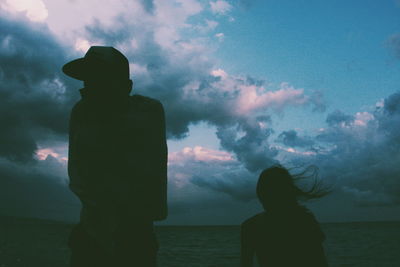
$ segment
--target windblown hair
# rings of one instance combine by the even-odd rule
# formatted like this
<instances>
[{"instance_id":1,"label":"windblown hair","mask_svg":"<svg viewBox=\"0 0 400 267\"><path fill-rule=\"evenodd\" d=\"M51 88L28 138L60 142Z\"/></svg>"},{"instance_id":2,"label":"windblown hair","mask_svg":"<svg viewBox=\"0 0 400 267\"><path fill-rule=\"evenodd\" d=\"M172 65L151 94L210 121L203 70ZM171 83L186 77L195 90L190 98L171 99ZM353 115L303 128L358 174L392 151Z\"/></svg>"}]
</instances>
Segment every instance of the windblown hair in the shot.
<instances>
[{"instance_id":1,"label":"windblown hair","mask_svg":"<svg viewBox=\"0 0 400 267\"><path fill-rule=\"evenodd\" d=\"M259 199L261 200L265 199L266 194L278 194L291 199L300 200L307 200L320 198L330 193L331 189L323 185L321 181L318 177L318 169L316 166L312 165L305 168L300 172L295 174L291 174L288 169L287 169L281 165L276 165L262 171L259 178L256 191ZM308 189L302 188L296 184L301 180L308 180L313 178L313 182Z\"/></svg>"}]
</instances>

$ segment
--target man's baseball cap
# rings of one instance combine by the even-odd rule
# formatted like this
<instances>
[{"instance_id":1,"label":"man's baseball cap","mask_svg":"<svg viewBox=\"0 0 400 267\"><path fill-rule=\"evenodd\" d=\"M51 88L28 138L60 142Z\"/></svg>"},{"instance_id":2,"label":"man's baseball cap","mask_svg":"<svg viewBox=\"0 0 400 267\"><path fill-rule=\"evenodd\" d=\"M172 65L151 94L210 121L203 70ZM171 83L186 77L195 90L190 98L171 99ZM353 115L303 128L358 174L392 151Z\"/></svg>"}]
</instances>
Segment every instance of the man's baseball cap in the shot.
<instances>
[{"instance_id":1,"label":"man's baseball cap","mask_svg":"<svg viewBox=\"0 0 400 267\"><path fill-rule=\"evenodd\" d=\"M101 46L91 46L83 58L76 59L64 65L62 69L65 74L73 78L80 80L87 80L103 78L122 79L129 79L129 63L126 57L119 51L113 47Z\"/></svg>"}]
</instances>

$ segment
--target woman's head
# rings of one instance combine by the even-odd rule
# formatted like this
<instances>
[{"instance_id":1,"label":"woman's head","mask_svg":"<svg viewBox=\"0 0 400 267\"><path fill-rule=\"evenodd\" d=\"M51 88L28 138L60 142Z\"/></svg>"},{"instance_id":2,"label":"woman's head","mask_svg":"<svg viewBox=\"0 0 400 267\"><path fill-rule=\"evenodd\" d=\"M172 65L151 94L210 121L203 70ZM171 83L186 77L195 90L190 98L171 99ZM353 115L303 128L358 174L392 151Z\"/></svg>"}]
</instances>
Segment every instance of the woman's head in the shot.
<instances>
[{"instance_id":1,"label":"woman's head","mask_svg":"<svg viewBox=\"0 0 400 267\"><path fill-rule=\"evenodd\" d=\"M266 169L261 172L257 185L256 193L260 201L266 210L278 210L292 207L296 205L299 198L306 199L319 198L329 193L329 190L321 188L319 181L315 180L310 190L301 190L295 183L295 181L302 178L307 178L310 176L305 176L312 168L314 171L312 175L316 179L316 168L312 167L309 167L299 174L293 175L284 167L280 165L278 165Z\"/></svg>"}]
</instances>

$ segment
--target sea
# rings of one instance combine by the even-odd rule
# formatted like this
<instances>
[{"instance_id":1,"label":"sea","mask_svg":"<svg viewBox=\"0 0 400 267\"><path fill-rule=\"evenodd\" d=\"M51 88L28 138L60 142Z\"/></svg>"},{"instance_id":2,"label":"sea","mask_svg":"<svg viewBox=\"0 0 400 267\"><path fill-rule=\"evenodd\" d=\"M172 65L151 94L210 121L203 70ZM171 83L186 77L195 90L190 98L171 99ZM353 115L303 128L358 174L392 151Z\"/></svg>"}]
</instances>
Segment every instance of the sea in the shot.
<instances>
[{"instance_id":1,"label":"sea","mask_svg":"<svg viewBox=\"0 0 400 267\"><path fill-rule=\"evenodd\" d=\"M156 231L160 247L158 255L158 267L230 267L239 266L240 244L240 226L157 226ZM322 223L321 226L326 235L324 246L329 266L353 266L400 267L400 222L353 222L351 223ZM69 251L67 245L68 235L74 225L46 220L8 217L0 217L0 267L68 267Z\"/></svg>"}]
</instances>

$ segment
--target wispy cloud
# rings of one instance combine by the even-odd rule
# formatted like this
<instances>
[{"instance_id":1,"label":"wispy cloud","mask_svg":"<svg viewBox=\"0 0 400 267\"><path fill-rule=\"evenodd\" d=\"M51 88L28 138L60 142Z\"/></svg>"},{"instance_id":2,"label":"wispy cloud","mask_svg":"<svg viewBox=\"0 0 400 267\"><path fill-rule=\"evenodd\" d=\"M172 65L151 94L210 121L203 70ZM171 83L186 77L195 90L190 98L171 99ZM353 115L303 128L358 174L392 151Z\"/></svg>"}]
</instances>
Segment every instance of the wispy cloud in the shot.
<instances>
[{"instance_id":1,"label":"wispy cloud","mask_svg":"<svg viewBox=\"0 0 400 267\"><path fill-rule=\"evenodd\" d=\"M228 2L224 0L217 0L215 1L210 1L209 4L210 2L211 11L216 14L225 15L229 13L232 9L233 8L231 4Z\"/></svg>"},{"instance_id":2,"label":"wispy cloud","mask_svg":"<svg viewBox=\"0 0 400 267\"><path fill-rule=\"evenodd\" d=\"M393 55L398 59L400 59L400 33L396 33L396 34L391 35L386 42L387 45Z\"/></svg>"}]
</instances>

